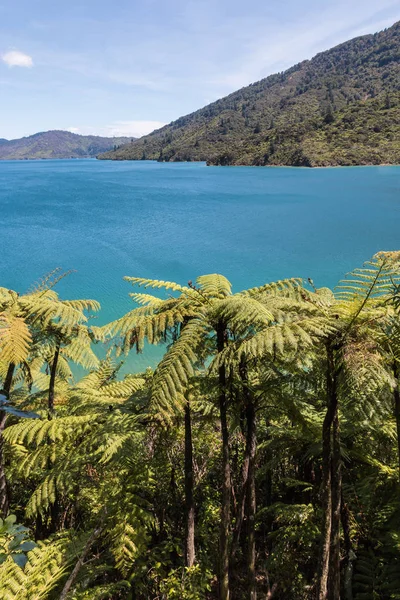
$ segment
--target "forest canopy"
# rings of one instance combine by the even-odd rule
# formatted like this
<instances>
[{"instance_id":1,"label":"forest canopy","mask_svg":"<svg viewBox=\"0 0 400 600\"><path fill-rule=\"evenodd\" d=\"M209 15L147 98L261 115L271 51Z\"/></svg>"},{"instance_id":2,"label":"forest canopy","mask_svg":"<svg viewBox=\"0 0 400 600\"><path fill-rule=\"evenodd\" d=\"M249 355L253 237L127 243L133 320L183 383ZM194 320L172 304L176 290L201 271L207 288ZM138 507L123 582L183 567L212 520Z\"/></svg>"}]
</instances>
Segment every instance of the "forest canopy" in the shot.
<instances>
[{"instance_id":1,"label":"forest canopy","mask_svg":"<svg viewBox=\"0 0 400 600\"><path fill-rule=\"evenodd\" d=\"M400 462L400 252L381 252L343 278L334 290L316 287L311 279L289 278L234 293L225 276L211 273L184 284L126 276L134 306L129 313L102 327L92 325L91 314L101 309L95 299L63 300L55 290L63 275L57 270L25 293L0 287L0 587L3 600L163 599L168 600L227 599L322 600L394 600L400 598ZM123 354L142 352L148 343L163 345L166 351L154 370L120 376ZM73 365L81 365L85 374L77 380Z\"/></svg>"}]
</instances>

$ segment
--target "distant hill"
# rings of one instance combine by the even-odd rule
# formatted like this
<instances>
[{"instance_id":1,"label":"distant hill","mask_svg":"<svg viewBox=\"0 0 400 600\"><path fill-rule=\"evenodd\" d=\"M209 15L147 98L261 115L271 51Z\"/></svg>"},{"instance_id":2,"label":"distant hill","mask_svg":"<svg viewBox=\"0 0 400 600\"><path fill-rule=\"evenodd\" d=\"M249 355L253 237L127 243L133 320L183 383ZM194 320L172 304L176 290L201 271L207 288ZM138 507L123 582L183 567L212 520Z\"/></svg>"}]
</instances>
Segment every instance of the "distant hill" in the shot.
<instances>
[{"instance_id":1,"label":"distant hill","mask_svg":"<svg viewBox=\"0 0 400 600\"><path fill-rule=\"evenodd\" d=\"M332 49L318 54L311 60L304 61L282 73L278 73L231 94L150 134L125 147L100 155L100 159L129 160L150 159L164 161L206 160L209 164L234 165L288 165L311 166L381 164L400 164L400 21L388 29L376 34L355 38Z\"/></svg>"},{"instance_id":2,"label":"distant hill","mask_svg":"<svg viewBox=\"0 0 400 600\"><path fill-rule=\"evenodd\" d=\"M94 157L98 154L130 142L132 138L123 137L113 138L94 136L84 136L65 131L54 130L35 134L21 139L9 140L0 139L0 160L27 159L46 159L79 158Z\"/></svg>"}]
</instances>

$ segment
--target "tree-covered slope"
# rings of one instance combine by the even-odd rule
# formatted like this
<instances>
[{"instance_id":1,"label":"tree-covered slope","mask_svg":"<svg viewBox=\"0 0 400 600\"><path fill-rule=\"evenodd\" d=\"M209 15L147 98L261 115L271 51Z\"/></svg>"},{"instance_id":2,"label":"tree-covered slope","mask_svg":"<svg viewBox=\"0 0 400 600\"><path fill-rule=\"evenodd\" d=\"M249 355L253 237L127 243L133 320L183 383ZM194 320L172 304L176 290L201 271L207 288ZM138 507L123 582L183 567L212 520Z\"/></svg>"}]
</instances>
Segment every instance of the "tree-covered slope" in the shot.
<instances>
[{"instance_id":1,"label":"tree-covered slope","mask_svg":"<svg viewBox=\"0 0 400 600\"><path fill-rule=\"evenodd\" d=\"M311 61L304 61L284 72L273 75L236 92L172 123L126 146L98 157L103 159L126 160L152 159L166 161L199 160L214 164L277 165L310 165L308 166L400 163L400 21L388 29L376 34L359 37L317 55Z\"/></svg>"},{"instance_id":2,"label":"tree-covered slope","mask_svg":"<svg viewBox=\"0 0 400 600\"><path fill-rule=\"evenodd\" d=\"M115 138L111 138L95 136L84 136L65 131L54 130L50 131L37 133L31 136L13 140L0 139L0 160L26 159L65 158L76 158L95 157L98 153L107 151L130 142L130 138L123 137Z\"/></svg>"}]
</instances>

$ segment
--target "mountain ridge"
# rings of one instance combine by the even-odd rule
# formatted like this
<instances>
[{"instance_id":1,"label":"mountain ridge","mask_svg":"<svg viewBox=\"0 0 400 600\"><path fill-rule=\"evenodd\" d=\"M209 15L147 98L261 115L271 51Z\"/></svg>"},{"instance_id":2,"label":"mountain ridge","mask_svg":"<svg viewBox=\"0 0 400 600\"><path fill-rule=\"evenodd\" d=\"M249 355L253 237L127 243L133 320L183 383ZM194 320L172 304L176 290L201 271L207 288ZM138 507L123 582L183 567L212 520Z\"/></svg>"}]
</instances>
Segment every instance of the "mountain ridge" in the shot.
<instances>
[{"instance_id":1,"label":"mountain ridge","mask_svg":"<svg viewBox=\"0 0 400 600\"><path fill-rule=\"evenodd\" d=\"M43 132L39 132L29 136L11 140L0 138L0 160L46 159L84 158L95 157L100 153L128 143L136 138L120 137L113 137L109 138L105 137L92 135L86 136L62 130L50 130Z\"/></svg>"},{"instance_id":2,"label":"mountain ridge","mask_svg":"<svg viewBox=\"0 0 400 600\"><path fill-rule=\"evenodd\" d=\"M370 164L400 164L400 21L378 33L357 37L318 54L314 58L300 62L284 72L272 75L232 93L141 138L128 146L100 155L99 159L128 160L146 159L164 161L202 160L212 165L281 165L314 166Z\"/></svg>"}]
</instances>

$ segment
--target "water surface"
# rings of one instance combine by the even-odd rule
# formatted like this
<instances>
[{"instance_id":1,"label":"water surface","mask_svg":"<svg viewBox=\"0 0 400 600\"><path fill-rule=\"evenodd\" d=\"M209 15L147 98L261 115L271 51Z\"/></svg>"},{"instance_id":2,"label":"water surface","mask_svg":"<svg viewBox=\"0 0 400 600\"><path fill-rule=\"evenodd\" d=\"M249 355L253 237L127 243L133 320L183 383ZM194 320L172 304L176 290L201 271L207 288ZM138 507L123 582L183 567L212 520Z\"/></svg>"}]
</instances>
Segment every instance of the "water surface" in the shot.
<instances>
[{"instance_id":1,"label":"water surface","mask_svg":"<svg viewBox=\"0 0 400 600\"><path fill-rule=\"evenodd\" d=\"M202 163L111 162L91 160L0 162L0 216L1 222L0 285L23 291L44 274L56 267L76 271L60 283L59 290L63 297L94 297L102 303L102 310L99 323L118 317L132 307L127 293L132 289L121 278L125 275L177 280L183 284L203 273L221 272L231 280L235 290L290 276L312 277L317 286L333 286L342 275L381 249L400 249L400 167L377 167L310 169L289 168L207 167ZM136 363L138 369L151 361L151 355L144 354Z\"/></svg>"}]
</instances>

